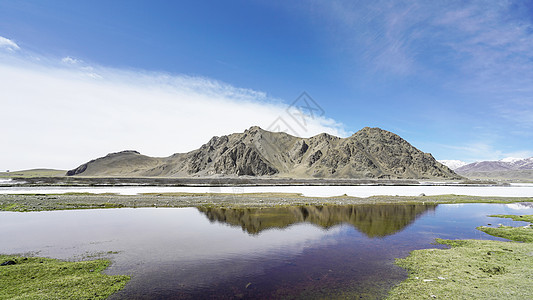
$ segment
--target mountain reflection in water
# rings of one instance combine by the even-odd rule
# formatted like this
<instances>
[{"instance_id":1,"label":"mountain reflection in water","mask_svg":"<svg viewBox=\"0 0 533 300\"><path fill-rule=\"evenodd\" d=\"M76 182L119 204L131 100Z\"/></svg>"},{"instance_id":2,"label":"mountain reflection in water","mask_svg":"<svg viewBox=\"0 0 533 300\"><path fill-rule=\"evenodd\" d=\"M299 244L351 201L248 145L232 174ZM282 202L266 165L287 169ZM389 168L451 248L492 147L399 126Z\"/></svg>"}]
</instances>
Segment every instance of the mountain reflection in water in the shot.
<instances>
[{"instance_id":1,"label":"mountain reflection in water","mask_svg":"<svg viewBox=\"0 0 533 300\"><path fill-rule=\"evenodd\" d=\"M285 228L294 224L306 222L314 224L326 229L341 224L350 224L358 230L371 238L388 236L400 231L427 212L435 210L436 205L427 205L417 204L415 205L379 205L305 206L266 208L219 208L199 207L198 210L206 215L211 222L217 222L226 223L232 226L240 226L246 232L250 234L258 234L262 231L272 228Z\"/></svg>"}]
</instances>

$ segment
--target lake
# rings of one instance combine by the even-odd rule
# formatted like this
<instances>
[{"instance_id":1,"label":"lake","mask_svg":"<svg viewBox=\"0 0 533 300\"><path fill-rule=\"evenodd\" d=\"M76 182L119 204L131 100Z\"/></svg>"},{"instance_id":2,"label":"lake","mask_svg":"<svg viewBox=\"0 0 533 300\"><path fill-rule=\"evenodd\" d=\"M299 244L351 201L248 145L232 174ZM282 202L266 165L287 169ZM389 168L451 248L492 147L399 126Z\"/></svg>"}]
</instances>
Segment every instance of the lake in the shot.
<instances>
[{"instance_id":1,"label":"lake","mask_svg":"<svg viewBox=\"0 0 533 300\"><path fill-rule=\"evenodd\" d=\"M410 250L441 246L431 245L435 238L463 239L468 238L502 240L476 230L477 226L491 224L521 225L526 223L486 217L491 214L533 214L533 208L524 204L467 204L423 205L406 205L299 206L280 208L227 209L217 208L157 208L53 211L41 212L0 212L0 234L3 238L0 248L0 254L23 253L65 259L79 259L104 256L114 261L106 273L132 275L132 279L123 290L114 295L111 299L187 299L210 298L218 299L237 298L302 298L361 297L367 299L383 298L391 287L406 278L406 271L394 265L394 259L407 256Z\"/></svg>"}]
</instances>

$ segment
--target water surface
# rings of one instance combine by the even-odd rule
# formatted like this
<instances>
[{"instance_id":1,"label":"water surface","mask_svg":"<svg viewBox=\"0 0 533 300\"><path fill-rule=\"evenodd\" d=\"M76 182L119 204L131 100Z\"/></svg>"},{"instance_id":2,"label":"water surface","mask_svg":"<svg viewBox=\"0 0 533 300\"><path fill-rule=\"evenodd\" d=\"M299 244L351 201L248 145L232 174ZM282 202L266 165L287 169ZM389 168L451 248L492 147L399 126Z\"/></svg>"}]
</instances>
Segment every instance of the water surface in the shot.
<instances>
[{"instance_id":1,"label":"water surface","mask_svg":"<svg viewBox=\"0 0 533 300\"><path fill-rule=\"evenodd\" d=\"M73 259L102 254L111 258L113 263L107 272L111 274L132 274L132 279L124 290L115 295L114 299L152 299L243 298L327 298L344 296L370 298L382 298L392 286L406 277L406 272L393 264L394 258L407 256L410 250L432 247L435 238L459 238L496 239L474 228L488 223L519 224L507 219L487 218L488 214L533 214L533 208L518 204L455 204L451 205L393 205L311 206L255 209L187 208L157 208L86 210L19 213L13 212L0 212L0 236L4 237L0 247L0 253L27 253L65 259ZM109 251L119 252L114 254L105 254Z\"/></svg>"}]
</instances>

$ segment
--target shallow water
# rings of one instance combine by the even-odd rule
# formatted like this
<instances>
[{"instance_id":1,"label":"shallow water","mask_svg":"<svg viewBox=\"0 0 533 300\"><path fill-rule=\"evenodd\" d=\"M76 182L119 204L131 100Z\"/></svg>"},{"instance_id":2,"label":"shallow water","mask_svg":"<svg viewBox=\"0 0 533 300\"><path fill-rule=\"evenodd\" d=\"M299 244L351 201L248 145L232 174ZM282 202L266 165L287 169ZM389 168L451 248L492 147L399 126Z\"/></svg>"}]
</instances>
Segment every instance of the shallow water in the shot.
<instances>
[{"instance_id":1,"label":"shallow water","mask_svg":"<svg viewBox=\"0 0 533 300\"><path fill-rule=\"evenodd\" d=\"M314 197L328 197L345 195L356 197L365 197L385 195L394 196L417 196L423 193L428 196L452 194L459 195L497 197L533 197L533 185L527 184L512 184L508 186L441 186L437 185L393 186L243 186L221 187L199 187L187 186L179 187L157 186L123 186L101 187L0 187L0 194L43 194L80 193L113 193L125 195L133 195L145 193L267 193L299 193L305 196Z\"/></svg>"},{"instance_id":2,"label":"shallow water","mask_svg":"<svg viewBox=\"0 0 533 300\"><path fill-rule=\"evenodd\" d=\"M255 298L327 298L344 296L370 298L382 298L392 286L405 278L406 272L393 264L395 257L405 257L411 250L431 247L435 238L458 238L497 239L475 229L476 226L491 224L522 224L507 219L489 218L489 214L533 214L533 208L518 204L457 204L453 205L397 205L315 206L255 209L179 208L153 208L61 211L20 213L12 212L0 212L0 236L4 237L0 247L0 253L32 253L36 255L67 259L85 258L89 255L103 253L112 259L113 263L107 272L111 274L132 274L132 279L124 290L115 295L114 299L142 299ZM117 254L105 254L115 250Z\"/></svg>"}]
</instances>

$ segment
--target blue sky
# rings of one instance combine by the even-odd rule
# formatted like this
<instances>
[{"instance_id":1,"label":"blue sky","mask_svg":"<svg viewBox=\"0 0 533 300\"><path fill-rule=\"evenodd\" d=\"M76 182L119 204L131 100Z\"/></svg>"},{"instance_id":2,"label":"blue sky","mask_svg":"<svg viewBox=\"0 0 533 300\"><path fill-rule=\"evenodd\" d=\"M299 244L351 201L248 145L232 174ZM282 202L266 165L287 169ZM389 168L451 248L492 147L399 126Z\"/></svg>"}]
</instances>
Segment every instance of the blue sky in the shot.
<instances>
[{"instance_id":1,"label":"blue sky","mask_svg":"<svg viewBox=\"0 0 533 300\"><path fill-rule=\"evenodd\" d=\"M86 160L109 152L132 148L149 155L164 156L196 148L213 136L242 130L254 124L267 128L278 116L290 123L291 118L284 109L305 90L323 110L323 115L310 117L304 126L290 125L297 135L308 136L323 131L346 136L366 126L379 127L396 133L423 151L432 153L437 159L482 160L533 156L533 1L278 1L88 1L0 1L0 80L9 97L1 97L2 118L10 123L25 120L18 128L9 128L6 146L1 152L0 169L39 167L72 168ZM38 158L27 147L34 147L42 151ZM83 138L73 136L78 132Z\"/></svg>"}]
</instances>

